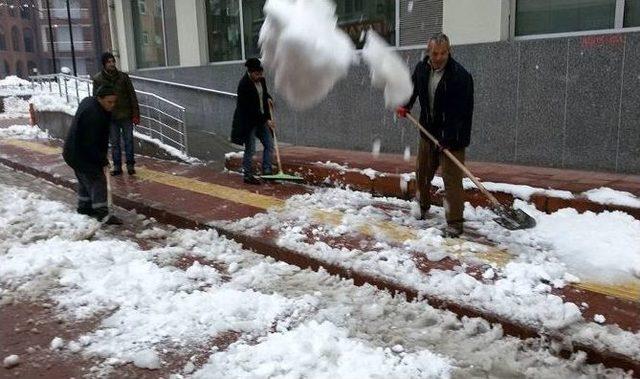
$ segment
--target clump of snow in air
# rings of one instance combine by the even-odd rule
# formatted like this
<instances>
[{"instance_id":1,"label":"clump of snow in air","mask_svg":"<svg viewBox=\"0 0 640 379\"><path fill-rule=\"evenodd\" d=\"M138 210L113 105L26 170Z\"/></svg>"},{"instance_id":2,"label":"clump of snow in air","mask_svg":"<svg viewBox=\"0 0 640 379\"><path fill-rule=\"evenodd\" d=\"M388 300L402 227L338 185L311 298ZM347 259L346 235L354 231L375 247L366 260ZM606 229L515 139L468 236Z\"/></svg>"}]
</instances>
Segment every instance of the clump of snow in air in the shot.
<instances>
[{"instance_id":1,"label":"clump of snow in air","mask_svg":"<svg viewBox=\"0 0 640 379\"><path fill-rule=\"evenodd\" d=\"M406 146L405 148L403 157L404 161L409 161L411 158L411 151L409 146Z\"/></svg>"},{"instance_id":2,"label":"clump of snow in air","mask_svg":"<svg viewBox=\"0 0 640 379\"><path fill-rule=\"evenodd\" d=\"M599 314L595 314L597 315L594 315L594 321L601 324L605 322L606 320L606 319L603 315Z\"/></svg>"},{"instance_id":3,"label":"clump of snow in air","mask_svg":"<svg viewBox=\"0 0 640 379\"><path fill-rule=\"evenodd\" d=\"M320 323L312 321L291 331L270 335L255 345L242 342L231 345L226 351L213 354L210 358L208 364L194 374L193 378L230 377L276 377L299 378L307 377L366 378L450 378L452 367L449 361L426 350L410 353L397 352L389 348L371 347L349 337L347 329L339 328L328 322ZM304 350L305 356L299 355ZM294 364L292 357L297 357Z\"/></svg>"},{"instance_id":4,"label":"clump of snow in air","mask_svg":"<svg viewBox=\"0 0 640 379\"><path fill-rule=\"evenodd\" d=\"M16 366L20 363L20 359L18 355L13 354L8 356L3 359L3 367L8 369Z\"/></svg>"},{"instance_id":5,"label":"clump of snow in air","mask_svg":"<svg viewBox=\"0 0 640 379\"><path fill-rule=\"evenodd\" d=\"M355 46L347 35L337 27L336 4L330 0L268 0L264 5L265 21L260 31L259 42L263 59L266 67L273 72L276 89L291 106L299 110L309 108L324 99L336 82L345 77L351 65L356 59Z\"/></svg>"},{"instance_id":6,"label":"clump of snow in air","mask_svg":"<svg viewBox=\"0 0 640 379\"><path fill-rule=\"evenodd\" d=\"M374 158L378 158L380 153L381 141L379 138L376 138L373 143L372 146L372 154Z\"/></svg>"},{"instance_id":7,"label":"clump of snow in air","mask_svg":"<svg viewBox=\"0 0 640 379\"><path fill-rule=\"evenodd\" d=\"M372 85L384 90L385 105L389 109L394 109L406 103L412 95L413 89L413 85L408 67L398 54L390 48L386 42L372 29L367 32L366 42L362 50L362 54L364 61L368 64L371 73Z\"/></svg>"},{"instance_id":8,"label":"clump of snow in air","mask_svg":"<svg viewBox=\"0 0 640 379\"><path fill-rule=\"evenodd\" d=\"M607 187L602 187L582 193L591 201L602 204L610 204L631 207L640 208L640 198L628 192L615 190Z\"/></svg>"}]
</instances>

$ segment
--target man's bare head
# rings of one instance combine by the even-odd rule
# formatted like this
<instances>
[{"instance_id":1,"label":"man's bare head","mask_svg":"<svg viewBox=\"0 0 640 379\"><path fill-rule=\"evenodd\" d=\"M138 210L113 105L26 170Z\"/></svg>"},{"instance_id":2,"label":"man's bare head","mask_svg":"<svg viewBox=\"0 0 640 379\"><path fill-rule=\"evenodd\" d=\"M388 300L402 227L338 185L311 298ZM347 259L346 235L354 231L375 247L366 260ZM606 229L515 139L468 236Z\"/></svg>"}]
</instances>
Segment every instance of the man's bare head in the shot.
<instances>
[{"instance_id":1,"label":"man's bare head","mask_svg":"<svg viewBox=\"0 0 640 379\"><path fill-rule=\"evenodd\" d=\"M431 65L433 69L437 70L441 69L445 67L448 61L450 54L451 48L449 39L447 35L443 33L438 33L429 38L428 43L427 51Z\"/></svg>"}]
</instances>

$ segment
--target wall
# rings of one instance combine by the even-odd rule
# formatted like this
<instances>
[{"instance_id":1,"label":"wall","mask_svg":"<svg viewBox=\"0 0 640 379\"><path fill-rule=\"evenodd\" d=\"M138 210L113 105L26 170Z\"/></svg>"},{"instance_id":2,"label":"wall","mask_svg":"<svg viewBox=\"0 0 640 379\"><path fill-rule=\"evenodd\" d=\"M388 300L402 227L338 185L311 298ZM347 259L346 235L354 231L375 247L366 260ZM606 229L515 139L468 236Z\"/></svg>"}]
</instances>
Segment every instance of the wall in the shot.
<instances>
[{"instance_id":1,"label":"wall","mask_svg":"<svg viewBox=\"0 0 640 379\"><path fill-rule=\"evenodd\" d=\"M474 75L476 103L470 159L544 166L635 173L640 173L640 65L640 33L616 34L454 46L454 55ZM294 113L276 94L281 140L293 144L369 151L375 138L382 138L382 152L402 153L407 145L415 151L416 131L404 120L397 125L391 112L384 109L382 92L370 87L368 70L361 65L352 69L347 79L337 84L327 98L312 110ZM228 137L235 101L231 98L205 95L197 91L181 90L166 86L151 85L147 83L145 87L188 107L188 126L211 131L223 138ZM137 74L233 92L244 69L240 63L145 71ZM412 68L423 54L422 49L402 52ZM143 86L139 80L135 86Z\"/></svg>"}]
</instances>

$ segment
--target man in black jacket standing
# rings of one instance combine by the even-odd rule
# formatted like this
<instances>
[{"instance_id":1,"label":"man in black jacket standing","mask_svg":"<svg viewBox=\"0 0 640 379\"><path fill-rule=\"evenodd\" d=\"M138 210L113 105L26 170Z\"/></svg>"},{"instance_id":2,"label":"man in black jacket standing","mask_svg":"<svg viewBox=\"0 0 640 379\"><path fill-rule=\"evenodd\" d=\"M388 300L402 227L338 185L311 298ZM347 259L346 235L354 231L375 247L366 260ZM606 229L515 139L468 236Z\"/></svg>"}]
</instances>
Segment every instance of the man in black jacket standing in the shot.
<instances>
[{"instance_id":1,"label":"man in black jacket standing","mask_svg":"<svg viewBox=\"0 0 640 379\"><path fill-rule=\"evenodd\" d=\"M74 171L78 181L78 213L89 215L101 221L105 219L109 214L107 195L107 184L104 169L109 164L107 157L111 116L111 111L115 108L117 99L115 89L108 85L103 85L96 90L96 96L86 97L79 105L66 138L63 150L63 156L65 161ZM110 223L119 223L118 218L111 217L105 222Z\"/></svg>"},{"instance_id":2,"label":"man in black jacket standing","mask_svg":"<svg viewBox=\"0 0 640 379\"><path fill-rule=\"evenodd\" d=\"M237 90L237 105L234 113L231 139L233 143L244 145L243 168L244 182L250 184L261 184L260 180L254 175L252 162L255 151L255 137L260 140L264 149L263 153L262 170L263 175L270 175L272 171L273 141L270 128L276 127L271 119L269 104L271 97L268 92L260 60L256 58L250 58L246 62L247 71L240 81Z\"/></svg>"},{"instance_id":3,"label":"man in black jacket standing","mask_svg":"<svg viewBox=\"0 0 640 379\"><path fill-rule=\"evenodd\" d=\"M414 92L409 102L403 107L397 108L397 114L405 118L418 97L421 106L420 122L439 142L442 148L447 148L459 161L464 162L465 148L469 146L474 102L473 77L456 61L451 56L449 39L444 33L438 33L429 39L427 57L416 66L413 76ZM439 165L441 165L446 194L444 204L447 225L445 236L458 237L463 231L464 190L462 185L463 173L452 161L445 156L439 148L425 136L421 135L417 159L417 187L421 219L427 218L431 202L431 182Z\"/></svg>"}]
</instances>

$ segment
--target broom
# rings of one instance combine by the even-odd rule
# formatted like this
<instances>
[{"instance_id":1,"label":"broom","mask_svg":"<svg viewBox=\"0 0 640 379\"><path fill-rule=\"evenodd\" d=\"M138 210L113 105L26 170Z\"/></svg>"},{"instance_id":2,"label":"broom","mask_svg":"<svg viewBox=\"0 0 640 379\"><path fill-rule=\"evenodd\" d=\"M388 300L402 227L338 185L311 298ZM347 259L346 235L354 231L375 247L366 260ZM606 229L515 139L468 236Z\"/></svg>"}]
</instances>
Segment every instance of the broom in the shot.
<instances>
[{"instance_id":1,"label":"broom","mask_svg":"<svg viewBox=\"0 0 640 379\"><path fill-rule=\"evenodd\" d=\"M300 181L304 181L304 178L294 175L285 174L282 169L282 166L280 157L278 144L276 134L274 128L269 127L270 130L273 136L278 168L278 173L274 175L265 175L259 176L265 180L279 180ZM270 98L268 102L272 120L275 124L275 117L273 104Z\"/></svg>"}]
</instances>

